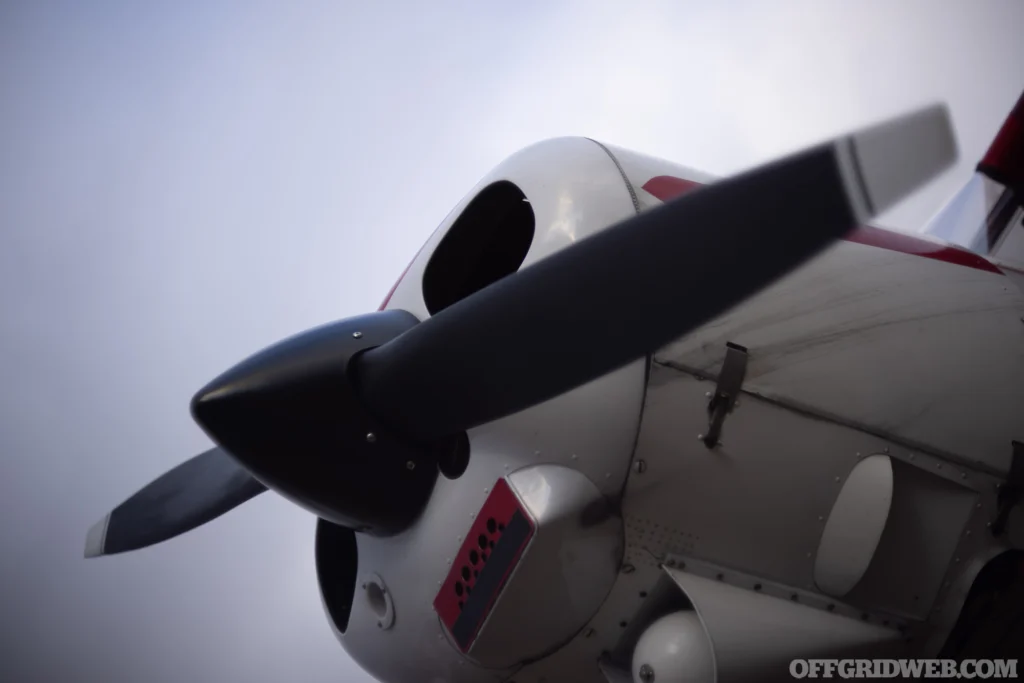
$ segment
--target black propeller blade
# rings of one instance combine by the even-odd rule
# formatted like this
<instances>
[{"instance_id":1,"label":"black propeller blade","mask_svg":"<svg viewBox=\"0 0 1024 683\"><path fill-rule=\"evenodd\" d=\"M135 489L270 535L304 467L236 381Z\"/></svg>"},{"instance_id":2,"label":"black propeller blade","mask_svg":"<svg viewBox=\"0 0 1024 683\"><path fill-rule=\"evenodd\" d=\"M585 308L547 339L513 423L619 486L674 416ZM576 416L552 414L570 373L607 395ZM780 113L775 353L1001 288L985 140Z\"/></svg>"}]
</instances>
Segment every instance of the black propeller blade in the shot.
<instances>
[{"instance_id":1,"label":"black propeller blade","mask_svg":"<svg viewBox=\"0 0 1024 683\"><path fill-rule=\"evenodd\" d=\"M260 481L326 520L372 534L393 534L409 527L427 504L437 475L437 462L466 448L465 430L529 407L581 385L648 354L720 314L793 269L866 219L884 210L950 165L956 156L950 123L944 107L932 107L718 183L616 225L499 281L420 323L408 312L387 311L341 321L293 337L258 354L215 379L193 398L193 415L209 435ZM206 495L211 488L203 469L183 470L189 463L153 483L111 515L96 547L110 553L163 540L221 513L252 495L258 485L238 474L228 495Z\"/></svg>"},{"instance_id":2,"label":"black propeller blade","mask_svg":"<svg viewBox=\"0 0 1024 683\"><path fill-rule=\"evenodd\" d=\"M944 107L934 107L709 186L614 226L501 280L442 311L392 341L362 355L355 366L367 410L408 436L426 440L453 434L524 409L583 384L650 353L713 318L773 282L870 217L884 209L948 166L955 159L955 145Z\"/></svg>"},{"instance_id":3,"label":"black propeller blade","mask_svg":"<svg viewBox=\"0 0 1024 683\"><path fill-rule=\"evenodd\" d=\"M116 508L91 528L87 536L85 557L93 557L118 553L141 548L172 538L199 526L231 510L266 490L265 486L257 481L229 455L219 448L213 448L198 455L171 470L152 482Z\"/></svg>"}]
</instances>

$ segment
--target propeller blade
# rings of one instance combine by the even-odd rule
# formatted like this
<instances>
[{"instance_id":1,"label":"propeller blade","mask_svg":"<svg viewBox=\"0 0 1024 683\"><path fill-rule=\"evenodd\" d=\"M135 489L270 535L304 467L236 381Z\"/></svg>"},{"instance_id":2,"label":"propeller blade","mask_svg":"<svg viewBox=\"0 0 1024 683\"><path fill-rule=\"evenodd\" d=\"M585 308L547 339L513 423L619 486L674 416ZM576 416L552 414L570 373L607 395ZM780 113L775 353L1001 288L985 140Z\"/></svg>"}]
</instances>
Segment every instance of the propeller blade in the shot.
<instances>
[{"instance_id":1,"label":"propeller blade","mask_svg":"<svg viewBox=\"0 0 1024 683\"><path fill-rule=\"evenodd\" d=\"M108 555L146 547L172 538L212 520L265 491L266 487L255 479L221 448L213 448L194 457L171 470L149 484L104 517L88 531L85 549L85 558Z\"/></svg>"},{"instance_id":2,"label":"propeller blade","mask_svg":"<svg viewBox=\"0 0 1024 683\"><path fill-rule=\"evenodd\" d=\"M874 214L879 213L952 164L957 152L946 107L936 105L714 184L618 224L499 281L438 313L396 338L355 358L353 369L365 407L375 417L409 437L425 440L451 435L535 405L643 357L719 315L799 265Z\"/></svg>"}]
</instances>

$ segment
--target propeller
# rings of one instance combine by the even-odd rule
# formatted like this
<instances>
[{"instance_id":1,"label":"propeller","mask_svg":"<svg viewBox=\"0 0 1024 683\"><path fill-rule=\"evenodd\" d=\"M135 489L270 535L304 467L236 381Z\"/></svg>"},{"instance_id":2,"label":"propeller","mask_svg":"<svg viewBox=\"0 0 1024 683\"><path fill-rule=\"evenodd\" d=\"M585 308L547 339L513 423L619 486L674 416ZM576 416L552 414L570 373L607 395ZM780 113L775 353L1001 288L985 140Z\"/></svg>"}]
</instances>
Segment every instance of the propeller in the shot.
<instances>
[{"instance_id":1,"label":"propeller","mask_svg":"<svg viewBox=\"0 0 1024 683\"><path fill-rule=\"evenodd\" d=\"M957 156L947 109L934 106L816 147L709 186L624 221L494 283L421 322L405 311L384 311L337 322L294 336L242 362L201 389L192 401L193 417L224 451L218 456L224 482L229 459L260 482L328 521L371 534L390 535L408 528L425 506L436 480L438 460L467 447L464 431L543 402L645 356L722 313L801 264L866 219L886 209L950 165ZM210 486L201 466L185 472L183 465L150 485L108 516L102 553L120 552L169 538L241 503L255 487Z\"/></svg>"},{"instance_id":2,"label":"propeller","mask_svg":"<svg viewBox=\"0 0 1024 683\"><path fill-rule=\"evenodd\" d=\"M236 461L219 448L215 447L198 455L169 471L139 491L96 523L88 532L85 551L86 557L118 553L141 548L161 542L204 524L267 490L265 486L257 481Z\"/></svg>"}]
</instances>

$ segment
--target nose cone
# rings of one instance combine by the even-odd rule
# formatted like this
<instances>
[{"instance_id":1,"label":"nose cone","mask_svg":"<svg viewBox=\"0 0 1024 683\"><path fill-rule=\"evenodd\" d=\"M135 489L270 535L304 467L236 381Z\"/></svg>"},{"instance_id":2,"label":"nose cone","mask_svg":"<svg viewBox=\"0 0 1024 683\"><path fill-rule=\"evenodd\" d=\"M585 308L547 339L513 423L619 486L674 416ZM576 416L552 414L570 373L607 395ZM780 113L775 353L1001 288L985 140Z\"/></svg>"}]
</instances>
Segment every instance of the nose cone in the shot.
<instances>
[{"instance_id":1,"label":"nose cone","mask_svg":"<svg viewBox=\"0 0 1024 683\"><path fill-rule=\"evenodd\" d=\"M355 318L317 328L283 341L255 355L219 376L198 392L192 402L192 415L208 434L264 484L322 518L350 528L380 534L396 533L407 527L419 515L433 487L437 472L427 451L386 432L363 408L350 382L349 367L354 354L388 341L416 321L409 315L388 312Z\"/></svg>"}]
</instances>

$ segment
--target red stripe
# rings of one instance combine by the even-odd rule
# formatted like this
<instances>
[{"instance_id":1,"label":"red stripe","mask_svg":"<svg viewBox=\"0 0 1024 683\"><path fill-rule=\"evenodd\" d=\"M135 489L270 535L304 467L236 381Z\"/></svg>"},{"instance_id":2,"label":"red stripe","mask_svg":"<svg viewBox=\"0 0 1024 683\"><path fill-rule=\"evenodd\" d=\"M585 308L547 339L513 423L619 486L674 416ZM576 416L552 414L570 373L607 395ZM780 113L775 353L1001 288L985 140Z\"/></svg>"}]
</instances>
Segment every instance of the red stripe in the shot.
<instances>
[{"instance_id":1,"label":"red stripe","mask_svg":"<svg viewBox=\"0 0 1024 683\"><path fill-rule=\"evenodd\" d=\"M844 237L844 241L866 245L901 253L918 256L998 274L1003 274L993 263L974 253L954 246L939 244L910 235L869 226L861 226ZM661 201L668 201L685 193L700 187L700 183L670 176L656 176L643 185L643 189Z\"/></svg>"},{"instance_id":2,"label":"red stripe","mask_svg":"<svg viewBox=\"0 0 1024 683\"><path fill-rule=\"evenodd\" d=\"M1019 194L1024 192L1024 94L1022 94L1002 125L984 157L976 169L1003 185L1012 189Z\"/></svg>"}]
</instances>

